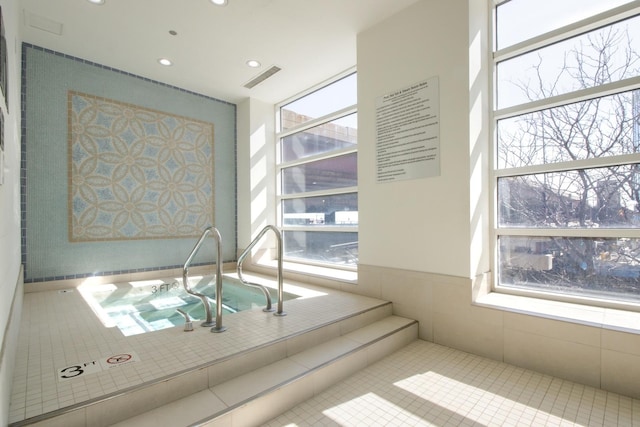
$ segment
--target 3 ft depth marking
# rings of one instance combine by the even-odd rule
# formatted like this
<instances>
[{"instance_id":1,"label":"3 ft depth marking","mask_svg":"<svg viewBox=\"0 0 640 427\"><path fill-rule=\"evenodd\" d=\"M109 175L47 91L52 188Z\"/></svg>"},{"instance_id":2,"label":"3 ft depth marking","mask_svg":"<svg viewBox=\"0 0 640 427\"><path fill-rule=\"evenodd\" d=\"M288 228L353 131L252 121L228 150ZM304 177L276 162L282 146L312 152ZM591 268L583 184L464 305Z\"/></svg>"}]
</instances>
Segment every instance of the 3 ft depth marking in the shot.
<instances>
[{"instance_id":1,"label":"3 ft depth marking","mask_svg":"<svg viewBox=\"0 0 640 427\"><path fill-rule=\"evenodd\" d=\"M134 352L131 351L103 357L98 360L88 361L90 362L79 363L62 368L57 370L59 382L70 380L84 375L97 373L106 370L139 361L138 355Z\"/></svg>"}]
</instances>

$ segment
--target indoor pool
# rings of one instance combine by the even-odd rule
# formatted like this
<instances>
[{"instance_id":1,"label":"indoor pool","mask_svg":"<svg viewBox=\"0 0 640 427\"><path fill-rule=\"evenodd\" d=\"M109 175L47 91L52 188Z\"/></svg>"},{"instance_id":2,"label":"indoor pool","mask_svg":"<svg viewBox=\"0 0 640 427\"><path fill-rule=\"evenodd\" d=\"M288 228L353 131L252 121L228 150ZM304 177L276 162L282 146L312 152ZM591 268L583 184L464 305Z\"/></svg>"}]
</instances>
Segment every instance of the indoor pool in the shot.
<instances>
[{"instance_id":1,"label":"indoor pool","mask_svg":"<svg viewBox=\"0 0 640 427\"><path fill-rule=\"evenodd\" d=\"M185 318L176 310L179 309L187 313L196 328L206 317L205 310L200 298L189 294L184 289L181 278L170 280L150 280L86 286L79 290L84 298L107 326L117 326L126 337L185 324ZM227 314L250 309L266 307L265 295L258 289L244 285L236 278L223 275L223 299L222 304L223 314ZM210 298L212 311L215 315L215 276L194 276L189 278L191 289ZM277 304L277 289L271 289L271 297L275 308ZM294 299L299 296L284 292L284 300Z\"/></svg>"}]
</instances>

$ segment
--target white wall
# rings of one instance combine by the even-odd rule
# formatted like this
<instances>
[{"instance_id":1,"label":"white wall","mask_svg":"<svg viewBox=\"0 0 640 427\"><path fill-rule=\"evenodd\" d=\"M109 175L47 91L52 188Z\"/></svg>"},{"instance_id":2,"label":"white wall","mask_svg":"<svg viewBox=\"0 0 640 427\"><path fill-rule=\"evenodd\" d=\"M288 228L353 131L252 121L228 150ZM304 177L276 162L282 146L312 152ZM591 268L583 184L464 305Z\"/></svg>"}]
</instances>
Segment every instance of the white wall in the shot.
<instances>
[{"instance_id":1,"label":"white wall","mask_svg":"<svg viewBox=\"0 0 640 427\"><path fill-rule=\"evenodd\" d=\"M7 420L10 386L18 326L21 311L22 289L20 279L21 246L20 235L20 73L21 42L19 24L19 9L18 0L0 0L7 47L9 111L3 105L4 121L4 141L5 151L4 182L0 187L0 339L2 351L0 355L0 423L5 424ZM15 306L11 314L11 307L15 300Z\"/></svg>"},{"instance_id":2,"label":"white wall","mask_svg":"<svg viewBox=\"0 0 640 427\"><path fill-rule=\"evenodd\" d=\"M561 304L552 316L474 302L474 296L490 284L489 221L489 95L490 48L488 34L490 1L444 0L423 0L360 34L358 38L359 154L359 241L360 259L357 284L335 281L326 284L347 291L392 301L395 314L418 320L420 338L547 374L640 399L640 334L637 329L629 330L569 318L567 314L577 310L575 306ZM375 99L382 95L435 76L440 78L441 152L442 176L387 184L375 184ZM239 190L239 199L256 211L238 223L243 236L255 231L256 225L274 207L263 209L261 194L270 190L247 182L269 182L269 169L249 173L250 166L263 164L250 160L248 137L239 148L239 174L251 175ZM270 107L252 100L238 111L253 116L243 125L260 141L262 132L255 133L271 117ZM622 319L629 314L610 309L602 318ZM267 138L264 145L257 144L254 151L273 150L273 142ZM249 238L243 237L238 242L246 245Z\"/></svg>"},{"instance_id":3,"label":"white wall","mask_svg":"<svg viewBox=\"0 0 640 427\"><path fill-rule=\"evenodd\" d=\"M359 173L359 265L402 269L482 281L490 268L488 242L488 176L487 95L488 78L486 29L488 12L485 2L460 0L424 0L416 3L403 11L358 35L358 59ZM376 183L375 98L432 77L439 78L440 154L441 175L435 177L380 184ZM273 172L262 167L262 161L274 152L274 142L264 130L273 130L273 106L251 98L238 106L238 248L243 249L263 224L275 222L275 209L271 203L275 180Z\"/></svg>"},{"instance_id":4,"label":"white wall","mask_svg":"<svg viewBox=\"0 0 640 427\"><path fill-rule=\"evenodd\" d=\"M488 285L487 275L490 269L489 244L488 149L488 8L486 2L459 0L431 0L419 2L360 34L358 40L359 175L358 180L360 219L358 285L355 292L392 301L395 313L420 320L420 338L498 359L503 357L496 349L502 347L501 336L492 328L501 318L501 314L472 307L472 291L479 285ZM375 98L437 76L439 83L440 149L440 176L380 184L376 183Z\"/></svg>"},{"instance_id":5,"label":"white wall","mask_svg":"<svg viewBox=\"0 0 640 427\"><path fill-rule=\"evenodd\" d=\"M533 299L519 300L520 310L513 306L513 300L498 305L474 300L474 296L488 287L489 264L488 175L489 138L488 133L490 105L488 94L490 47L488 41L489 1L443 0L423 0L363 33L358 38L359 105L359 132L360 260L357 286L343 289L392 301L395 314L419 320L420 338L544 373L637 398L640 394L640 315L614 310L602 310L600 320L583 321L572 312L582 313L577 305L557 303L548 314L532 308L541 302ZM375 127L374 104L376 97L433 76L440 77L440 97L442 173L440 177L388 184L375 184Z\"/></svg>"},{"instance_id":6,"label":"white wall","mask_svg":"<svg viewBox=\"0 0 640 427\"><path fill-rule=\"evenodd\" d=\"M20 131L20 67L20 42L18 36L18 0L5 0L0 2L7 41L8 55L9 99L10 109L7 115L5 107L4 126L5 162L4 167L4 182L0 187L0 320L5 323L13 297L21 260L20 247ZM0 334L4 334L4 328L0 328Z\"/></svg>"},{"instance_id":7,"label":"white wall","mask_svg":"<svg viewBox=\"0 0 640 427\"><path fill-rule=\"evenodd\" d=\"M488 269L487 261L481 264L476 254L472 267L470 250L472 237L470 216L474 214L470 206L470 146L469 37L468 2L464 0L438 0L434 1L421 1L358 36L359 175L358 180L360 221L359 230L359 259L361 264L408 269L469 278ZM376 183L375 110L375 98L433 77L439 78L440 154L441 176L380 184Z\"/></svg>"},{"instance_id":8,"label":"white wall","mask_svg":"<svg viewBox=\"0 0 640 427\"><path fill-rule=\"evenodd\" d=\"M237 193L238 213L238 247L239 253L248 246L256 235L264 226L276 224L276 211L273 204L275 193L275 172L273 166L275 160L274 135L275 130L274 111L274 106L256 99L248 99L238 105L237 114L238 139L237 144L237 181L238 189ZM275 245L270 240L270 246Z\"/></svg>"}]
</instances>

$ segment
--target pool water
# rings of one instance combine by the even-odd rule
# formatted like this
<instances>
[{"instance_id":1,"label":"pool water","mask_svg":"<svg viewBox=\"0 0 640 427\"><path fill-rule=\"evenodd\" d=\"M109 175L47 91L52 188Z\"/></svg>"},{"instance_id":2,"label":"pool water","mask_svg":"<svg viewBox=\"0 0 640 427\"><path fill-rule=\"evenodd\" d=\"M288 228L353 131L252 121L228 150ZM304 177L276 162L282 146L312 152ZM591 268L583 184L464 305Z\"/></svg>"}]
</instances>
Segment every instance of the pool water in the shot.
<instances>
[{"instance_id":1,"label":"pool water","mask_svg":"<svg viewBox=\"0 0 640 427\"><path fill-rule=\"evenodd\" d=\"M94 285L80 291L83 296L107 326L116 326L127 336L164 329L184 324L186 318L176 311L179 309L187 313L196 328L207 317L201 299L185 292L181 279L174 280L152 280L103 285ZM250 309L267 307L264 294L258 289L244 285L236 278L223 275L222 309L224 315ZM191 289L205 295L210 299L212 314L215 320L216 307L215 288L215 278L211 276L189 278ZM270 289L273 307L277 306L277 289ZM284 293L284 300L298 298L295 294Z\"/></svg>"}]
</instances>

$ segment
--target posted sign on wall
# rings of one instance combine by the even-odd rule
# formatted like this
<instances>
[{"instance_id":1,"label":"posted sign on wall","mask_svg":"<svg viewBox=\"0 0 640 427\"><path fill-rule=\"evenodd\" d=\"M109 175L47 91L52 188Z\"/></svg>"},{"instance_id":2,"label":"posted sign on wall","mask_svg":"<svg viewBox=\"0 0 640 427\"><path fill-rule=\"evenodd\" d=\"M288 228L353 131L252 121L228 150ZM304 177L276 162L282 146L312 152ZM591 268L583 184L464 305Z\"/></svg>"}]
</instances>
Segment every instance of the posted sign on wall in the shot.
<instances>
[{"instance_id":1,"label":"posted sign on wall","mask_svg":"<svg viewBox=\"0 0 640 427\"><path fill-rule=\"evenodd\" d=\"M376 152L377 182L380 183L437 176L440 174L439 97L438 77L434 77L380 97L376 98Z\"/></svg>"}]
</instances>

